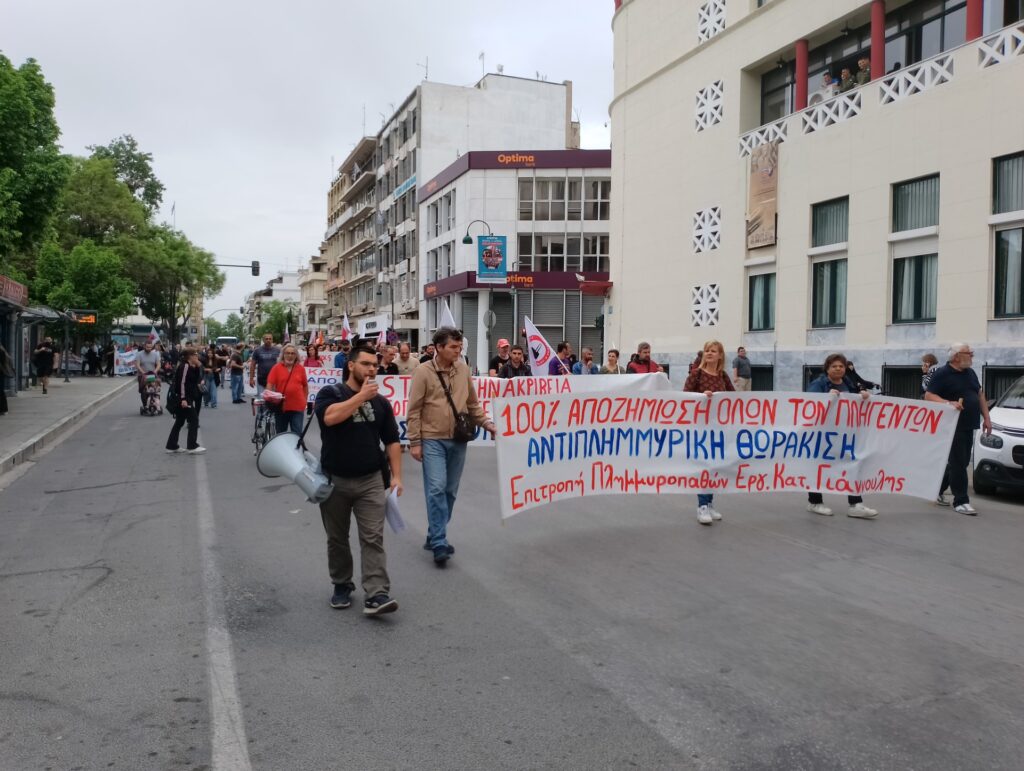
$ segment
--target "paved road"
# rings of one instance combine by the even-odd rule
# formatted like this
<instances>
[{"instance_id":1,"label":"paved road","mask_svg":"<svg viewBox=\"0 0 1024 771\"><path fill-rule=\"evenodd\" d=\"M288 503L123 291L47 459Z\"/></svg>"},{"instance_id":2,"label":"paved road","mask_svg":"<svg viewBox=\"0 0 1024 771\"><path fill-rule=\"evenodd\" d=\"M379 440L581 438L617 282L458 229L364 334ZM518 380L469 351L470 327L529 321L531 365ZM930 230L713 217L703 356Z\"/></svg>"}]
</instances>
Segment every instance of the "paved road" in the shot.
<instances>
[{"instance_id":1,"label":"paved road","mask_svg":"<svg viewBox=\"0 0 1024 771\"><path fill-rule=\"evenodd\" d=\"M917 500L876 497L882 516L874 522L808 515L797 496L721 498L724 523L702 529L687 498L622 497L569 503L498 522L493 455L472 451L451 537L458 551L448 570L436 570L421 545L425 527L418 467L408 473L404 510L411 530L387 539L397 613L383 620L331 609L319 512L288 486L257 476L248 444L248 408L225 404L201 414L206 457L164 456L162 447L169 420L138 417L134 393L124 395L0 494L0 769L326 769L330 768L1019 769L1024 756L1022 640L1024 633L1024 510L1021 499L978 499L979 519L966 518Z\"/></svg>"}]
</instances>

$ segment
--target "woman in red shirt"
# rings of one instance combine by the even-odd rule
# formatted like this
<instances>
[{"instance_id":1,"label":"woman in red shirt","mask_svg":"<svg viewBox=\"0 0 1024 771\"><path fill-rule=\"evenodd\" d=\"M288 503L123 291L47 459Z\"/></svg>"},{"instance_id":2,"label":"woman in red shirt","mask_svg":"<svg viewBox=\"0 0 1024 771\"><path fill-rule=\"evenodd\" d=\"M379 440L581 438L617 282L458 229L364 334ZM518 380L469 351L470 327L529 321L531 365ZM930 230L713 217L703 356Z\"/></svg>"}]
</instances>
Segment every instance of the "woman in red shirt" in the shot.
<instances>
[{"instance_id":1,"label":"woman in red shirt","mask_svg":"<svg viewBox=\"0 0 1024 771\"><path fill-rule=\"evenodd\" d=\"M308 398L308 384L304 367L299 361L299 352L294 344L285 344L282 349L279 360L270 371L267 381L267 389L285 394L281 411L275 415L277 433L289 430L297 434L302 432L303 416Z\"/></svg>"},{"instance_id":2,"label":"woman in red shirt","mask_svg":"<svg viewBox=\"0 0 1024 771\"><path fill-rule=\"evenodd\" d=\"M709 399L714 392L735 390L730 377L725 373L725 357L724 346L719 341L711 340L704 344L700 366L692 368L685 382L684 391L702 393ZM713 494L701 493L698 496L698 521L703 525L709 525L722 519L722 515L712 507Z\"/></svg>"},{"instance_id":3,"label":"woman in red shirt","mask_svg":"<svg viewBox=\"0 0 1024 771\"><path fill-rule=\"evenodd\" d=\"M312 367L319 368L323 366L323 364L319 356L319 348L314 344L310 344L306 350L307 355L304 364L305 367Z\"/></svg>"}]
</instances>

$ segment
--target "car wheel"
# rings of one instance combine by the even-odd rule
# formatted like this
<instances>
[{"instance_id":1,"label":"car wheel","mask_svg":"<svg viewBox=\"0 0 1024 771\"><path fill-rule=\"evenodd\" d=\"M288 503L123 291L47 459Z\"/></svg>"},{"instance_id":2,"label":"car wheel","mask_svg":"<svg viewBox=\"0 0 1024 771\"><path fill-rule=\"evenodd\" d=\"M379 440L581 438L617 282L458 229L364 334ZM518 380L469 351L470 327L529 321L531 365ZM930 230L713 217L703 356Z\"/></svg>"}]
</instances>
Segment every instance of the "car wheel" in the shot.
<instances>
[{"instance_id":1,"label":"car wheel","mask_svg":"<svg viewBox=\"0 0 1024 771\"><path fill-rule=\"evenodd\" d=\"M972 485L975 492L980 495L994 495L997 489L995 485L988 482L983 477L979 478L978 474L975 474Z\"/></svg>"}]
</instances>

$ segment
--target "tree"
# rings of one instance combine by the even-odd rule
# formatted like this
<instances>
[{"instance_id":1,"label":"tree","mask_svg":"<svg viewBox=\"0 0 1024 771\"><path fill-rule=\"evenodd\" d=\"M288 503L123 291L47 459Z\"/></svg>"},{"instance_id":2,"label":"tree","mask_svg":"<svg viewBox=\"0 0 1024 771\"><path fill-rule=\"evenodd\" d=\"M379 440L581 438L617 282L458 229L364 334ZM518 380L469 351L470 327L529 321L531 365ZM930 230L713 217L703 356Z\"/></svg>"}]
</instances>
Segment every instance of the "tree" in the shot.
<instances>
[{"instance_id":1,"label":"tree","mask_svg":"<svg viewBox=\"0 0 1024 771\"><path fill-rule=\"evenodd\" d=\"M204 321L207 340L214 340L226 334L224 325L213 317L207 317Z\"/></svg>"},{"instance_id":2,"label":"tree","mask_svg":"<svg viewBox=\"0 0 1024 771\"><path fill-rule=\"evenodd\" d=\"M129 133L111 141L108 145L94 145L87 148L92 151L91 158L112 161L117 179L126 185L133 197L145 205L150 215L159 209L165 187L155 175L152 169L153 155L140 150L137 142Z\"/></svg>"},{"instance_id":3,"label":"tree","mask_svg":"<svg viewBox=\"0 0 1024 771\"><path fill-rule=\"evenodd\" d=\"M74 158L71 174L61 198L54 224L62 246L69 250L84 239L107 245L123 243L124 239L140 239L148 236L148 213L144 205L135 200L126 186L117 180L113 160Z\"/></svg>"},{"instance_id":4,"label":"tree","mask_svg":"<svg viewBox=\"0 0 1024 771\"><path fill-rule=\"evenodd\" d=\"M135 283L141 309L150 318L161 319L167 327L172 341L178 342L178 328L191 314L194 304L203 297L213 297L223 286L225 277L217 268L212 254L193 245L182 233L164 225L152 229L149 238L140 240L134 244L135 251L128 265L128 273Z\"/></svg>"},{"instance_id":5,"label":"tree","mask_svg":"<svg viewBox=\"0 0 1024 771\"><path fill-rule=\"evenodd\" d=\"M245 340L245 325L243 320L237 313L230 313L227 318L223 326L223 334L233 336L241 340Z\"/></svg>"},{"instance_id":6,"label":"tree","mask_svg":"<svg viewBox=\"0 0 1024 771\"><path fill-rule=\"evenodd\" d=\"M135 305L133 284L125 276L121 257L113 250L86 240L76 246L69 252L65 252L54 242L47 243L40 251L33 288L49 305L59 309L74 308L95 310L98 314L97 329L108 330L114 320L130 314Z\"/></svg>"},{"instance_id":7,"label":"tree","mask_svg":"<svg viewBox=\"0 0 1024 771\"><path fill-rule=\"evenodd\" d=\"M268 333L272 334L276 340L283 340L286 328L292 332L296 331L295 318L299 307L295 301L270 300L262 305L262 313L263 321L253 330L253 337L259 338Z\"/></svg>"},{"instance_id":8,"label":"tree","mask_svg":"<svg viewBox=\"0 0 1024 771\"><path fill-rule=\"evenodd\" d=\"M56 207L70 168L69 160L61 155L57 142L60 132L53 113L54 97L52 86L46 82L36 61L31 58L16 70L8 59L0 53L0 268L24 277L31 273L35 254L45 237L50 218Z\"/></svg>"}]
</instances>

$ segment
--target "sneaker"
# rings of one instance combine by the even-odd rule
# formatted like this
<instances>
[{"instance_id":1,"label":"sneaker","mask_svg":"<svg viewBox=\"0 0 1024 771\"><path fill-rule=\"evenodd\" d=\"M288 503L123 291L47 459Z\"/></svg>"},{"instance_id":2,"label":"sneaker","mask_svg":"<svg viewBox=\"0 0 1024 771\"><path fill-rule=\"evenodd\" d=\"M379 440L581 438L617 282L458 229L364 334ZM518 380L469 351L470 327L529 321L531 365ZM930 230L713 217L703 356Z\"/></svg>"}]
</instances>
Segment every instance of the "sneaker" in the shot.
<instances>
[{"instance_id":1,"label":"sneaker","mask_svg":"<svg viewBox=\"0 0 1024 771\"><path fill-rule=\"evenodd\" d=\"M201 446L196 447L185 451L189 454L204 454L207 449Z\"/></svg>"},{"instance_id":2,"label":"sneaker","mask_svg":"<svg viewBox=\"0 0 1024 771\"><path fill-rule=\"evenodd\" d=\"M977 516L977 511L968 503L963 503L953 507L955 512L969 516Z\"/></svg>"},{"instance_id":3,"label":"sneaker","mask_svg":"<svg viewBox=\"0 0 1024 771\"><path fill-rule=\"evenodd\" d=\"M447 546L440 546L433 549L433 557L435 564L439 567L444 567L446 562L450 559L451 555Z\"/></svg>"},{"instance_id":4,"label":"sneaker","mask_svg":"<svg viewBox=\"0 0 1024 771\"><path fill-rule=\"evenodd\" d=\"M379 594L365 601L363 613L366 615L379 615L393 612L398 609L398 603L386 594Z\"/></svg>"},{"instance_id":5,"label":"sneaker","mask_svg":"<svg viewBox=\"0 0 1024 771\"><path fill-rule=\"evenodd\" d=\"M807 504L807 511L824 516L833 516L833 511L822 503Z\"/></svg>"},{"instance_id":6,"label":"sneaker","mask_svg":"<svg viewBox=\"0 0 1024 771\"><path fill-rule=\"evenodd\" d=\"M330 602L331 607L335 609L344 609L351 606L351 598L352 588L346 584L339 585L335 583L333 593Z\"/></svg>"},{"instance_id":7,"label":"sneaker","mask_svg":"<svg viewBox=\"0 0 1024 771\"><path fill-rule=\"evenodd\" d=\"M951 502L948 496L942 493L940 493L935 500L935 504L941 506L950 506Z\"/></svg>"},{"instance_id":8,"label":"sneaker","mask_svg":"<svg viewBox=\"0 0 1024 771\"><path fill-rule=\"evenodd\" d=\"M169 454L176 454L184 452L185 451L180 448L167 448L166 447L165 452Z\"/></svg>"},{"instance_id":9,"label":"sneaker","mask_svg":"<svg viewBox=\"0 0 1024 771\"><path fill-rule=\"evenodd\" d=\"M714 522L715 521L722 521L722 514L715 509L709 505L709 511Z\"/></svg>"},{"instance_id":10,"label":"sneaker","mask_svg":"<svg viewBox=\"0 0 1024 771\"><path fill-rule=\"evenodd\" d=\"M703 525L711 525L713 522L713 517L711 513L710 507L706 505L698 506L698 522Z\"/></svg>"},{"instance_id":11,"label":"sneaker","mask_svg":"<svg viewBox=\"0 0 1024 771\"><path fill-rule=\"evenodd\" d=\"M427 551L433 551L433 549L428 538L423 545L423 549ZM448 551L448 555L452 555L456 552L454 548L451 544L446 544L445 547Z\"/></svg>"},{"instance_id":12,"label":"sneaker","mask_svg":"<svg viewBox=\"0 0 1024 771\"><path fill-rule=\"evenodd\" d=\"M878 511L866 506L862 503L858 503L850 507L848 514L849 517L857 518L870 519L877 517Z\"/></svg>"}]
</instances>

